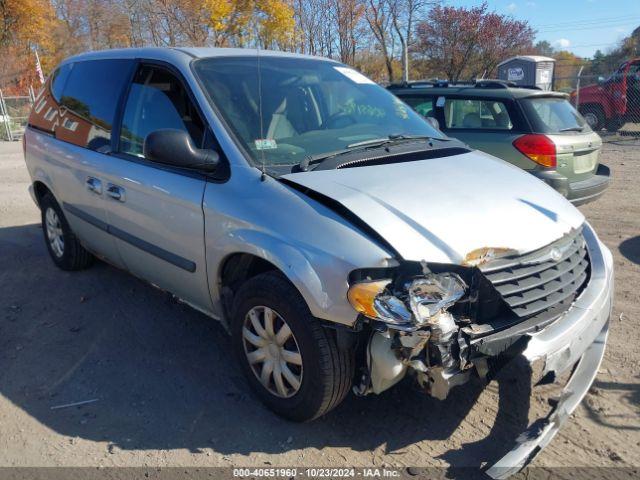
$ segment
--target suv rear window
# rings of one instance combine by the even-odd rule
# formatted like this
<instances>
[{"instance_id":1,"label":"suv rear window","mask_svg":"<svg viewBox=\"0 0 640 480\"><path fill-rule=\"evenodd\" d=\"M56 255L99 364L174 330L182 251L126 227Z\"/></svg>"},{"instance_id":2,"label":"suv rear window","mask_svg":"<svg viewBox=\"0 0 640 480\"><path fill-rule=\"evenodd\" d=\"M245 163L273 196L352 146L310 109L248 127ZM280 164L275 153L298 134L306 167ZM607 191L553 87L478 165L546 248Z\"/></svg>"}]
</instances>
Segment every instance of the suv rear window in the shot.
<instances>
[{"instance_id":1,"label":"suv rear window","mask_svg":"<svg viewBox=\"0 0 640 480\"><path fill-rule=\"evenodd\" d=\"M523 99L522 104L526 110L535 132L540 133L548 133L552 134L556 133L585 132L591 130L585 120L567 100L563 98L551 97L536 97Z\"/></svg>"},{"instance_id":2,"label":"suv rear window","mask_svg":"<svg viewBox=\"0 0 640 480\"><path fill-rule=\"evenodd\" d=\"M447 129L468 129L511 130L513 125L505 104L499 101L491 100L463 99L457 99L446 99L444 110L445 114L445 124Z\"/></svg>"}]
</instances>

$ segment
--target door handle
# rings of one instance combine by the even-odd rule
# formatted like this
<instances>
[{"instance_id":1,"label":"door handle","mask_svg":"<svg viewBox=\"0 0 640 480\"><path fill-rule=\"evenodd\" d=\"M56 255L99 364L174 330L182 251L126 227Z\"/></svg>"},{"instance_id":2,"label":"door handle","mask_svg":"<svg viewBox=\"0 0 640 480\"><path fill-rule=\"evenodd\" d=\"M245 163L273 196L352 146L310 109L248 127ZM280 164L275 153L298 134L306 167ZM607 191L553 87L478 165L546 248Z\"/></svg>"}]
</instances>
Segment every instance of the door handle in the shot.
<instances>
[{"instance_id":1,"label":"door handle","mask_svg":"<svg viewBox=\"0 0 640 480\"><path fill-rule=\"evenodd\" d=\"M93 192L99 195L102 194L102 183L99 179L92 177L88 177L85 183L88 190Z\"/></svg>"},{"instance_id":2,"label":"door handle","mask_svg":"<svg viewBox=\"0 0 640 480\"><path fill-rule=\"evenodd\" d=\"M110 197L121 202L125 202L125 190L121 187L116 185L110 184L108 184L108 186L106 190L106 194Z\"/></svg>"}]
</instances>

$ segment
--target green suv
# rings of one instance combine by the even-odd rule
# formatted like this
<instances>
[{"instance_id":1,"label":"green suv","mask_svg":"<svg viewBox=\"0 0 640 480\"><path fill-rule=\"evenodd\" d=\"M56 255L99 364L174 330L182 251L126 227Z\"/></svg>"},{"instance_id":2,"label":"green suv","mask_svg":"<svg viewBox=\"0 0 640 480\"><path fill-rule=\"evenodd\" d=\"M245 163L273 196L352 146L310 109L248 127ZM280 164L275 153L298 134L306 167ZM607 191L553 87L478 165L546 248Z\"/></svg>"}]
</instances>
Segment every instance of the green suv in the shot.
<instances>
[{"instance_id":1,"label":"green suv","mask_svg":"<svg viewBox=\"0 0 640 480\"><path fill-rule=\"evenodd\" d=\"M445 82L414 82L390 85L388 89L432 123L437 125L447 135L460 140L472 147L495 156L526 170L544 181L576 205L592 201L601 196L609 185L610 175L609 168L599 163L602 141L570 103L566 94L527 88L521 88L512 83L494 80L486 80L464 85L450 85Z\"/></svg>"}]
</instances>

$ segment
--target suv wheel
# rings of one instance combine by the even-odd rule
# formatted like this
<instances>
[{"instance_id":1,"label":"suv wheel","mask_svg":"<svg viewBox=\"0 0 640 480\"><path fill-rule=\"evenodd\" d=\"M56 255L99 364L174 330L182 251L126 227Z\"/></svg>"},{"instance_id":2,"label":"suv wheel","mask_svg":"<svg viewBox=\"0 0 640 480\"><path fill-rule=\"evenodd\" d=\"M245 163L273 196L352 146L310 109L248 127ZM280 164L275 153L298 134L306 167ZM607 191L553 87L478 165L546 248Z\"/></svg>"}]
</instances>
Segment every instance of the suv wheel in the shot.
<instances>
[{"instance_id":1,"label":"suv wheel","mask_svg":"<svg viewBox=\"0 0 640 480\"><path fill-rule=\"evenodd\" d=\"M266 272L250 279L238 290L234 303L234 313L231 326L234 348L241 366L252 388L263 402L276 413L286 418L297 421L306 421L314 419L328 412L342 401L350 389L354 372L354 353L350 350L342 350L338 348L334 332L324 327L311 314L303 298L284 276L275 272Z\"/></svg>"},{"instance_id":2,"label":"suv wheel","mask_svg":"<svg viewBox=\"0 0 640 480\"><path fill-rule=\"evenodd\" d=\"M51 194L45 194L40 201L42 224L46 245L50 255L55 264L60 268L64 270L79 270L87 267L93 262L93 256L82 246L73 233L59 205Z\"/></svg>"},{"instance_id":3,"label":"suv wheel","mask_svg":"<svg viewBox=\"0 0 640 480\"><path fill-rule=\"evenodd\" d=\"M596 131L600 131L605 125L605 119L603 111L600 107L588 105L580 108L580 113L581 113L592 130Z\"/></svg>"}]
</instances>

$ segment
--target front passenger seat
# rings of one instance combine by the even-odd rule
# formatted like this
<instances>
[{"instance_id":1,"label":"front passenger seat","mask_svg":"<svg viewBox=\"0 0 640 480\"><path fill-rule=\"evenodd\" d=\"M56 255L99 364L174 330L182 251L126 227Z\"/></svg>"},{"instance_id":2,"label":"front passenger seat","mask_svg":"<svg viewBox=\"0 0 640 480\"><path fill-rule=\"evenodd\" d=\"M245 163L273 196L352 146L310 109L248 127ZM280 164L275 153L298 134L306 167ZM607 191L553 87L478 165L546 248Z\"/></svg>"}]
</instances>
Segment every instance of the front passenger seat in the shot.
<instances>
[{"instance_id":1,"label":"front passenger seat","mask_svg":"<svg viewBox=\"0 0 640 480\"><path fill-rule=\"evenodd\" d=\"M480 128L482 127L482 123L480 115L476 113L467 113L463 119L463 123L462 127L465 128Z\"/></svg>"}]
</instances>

